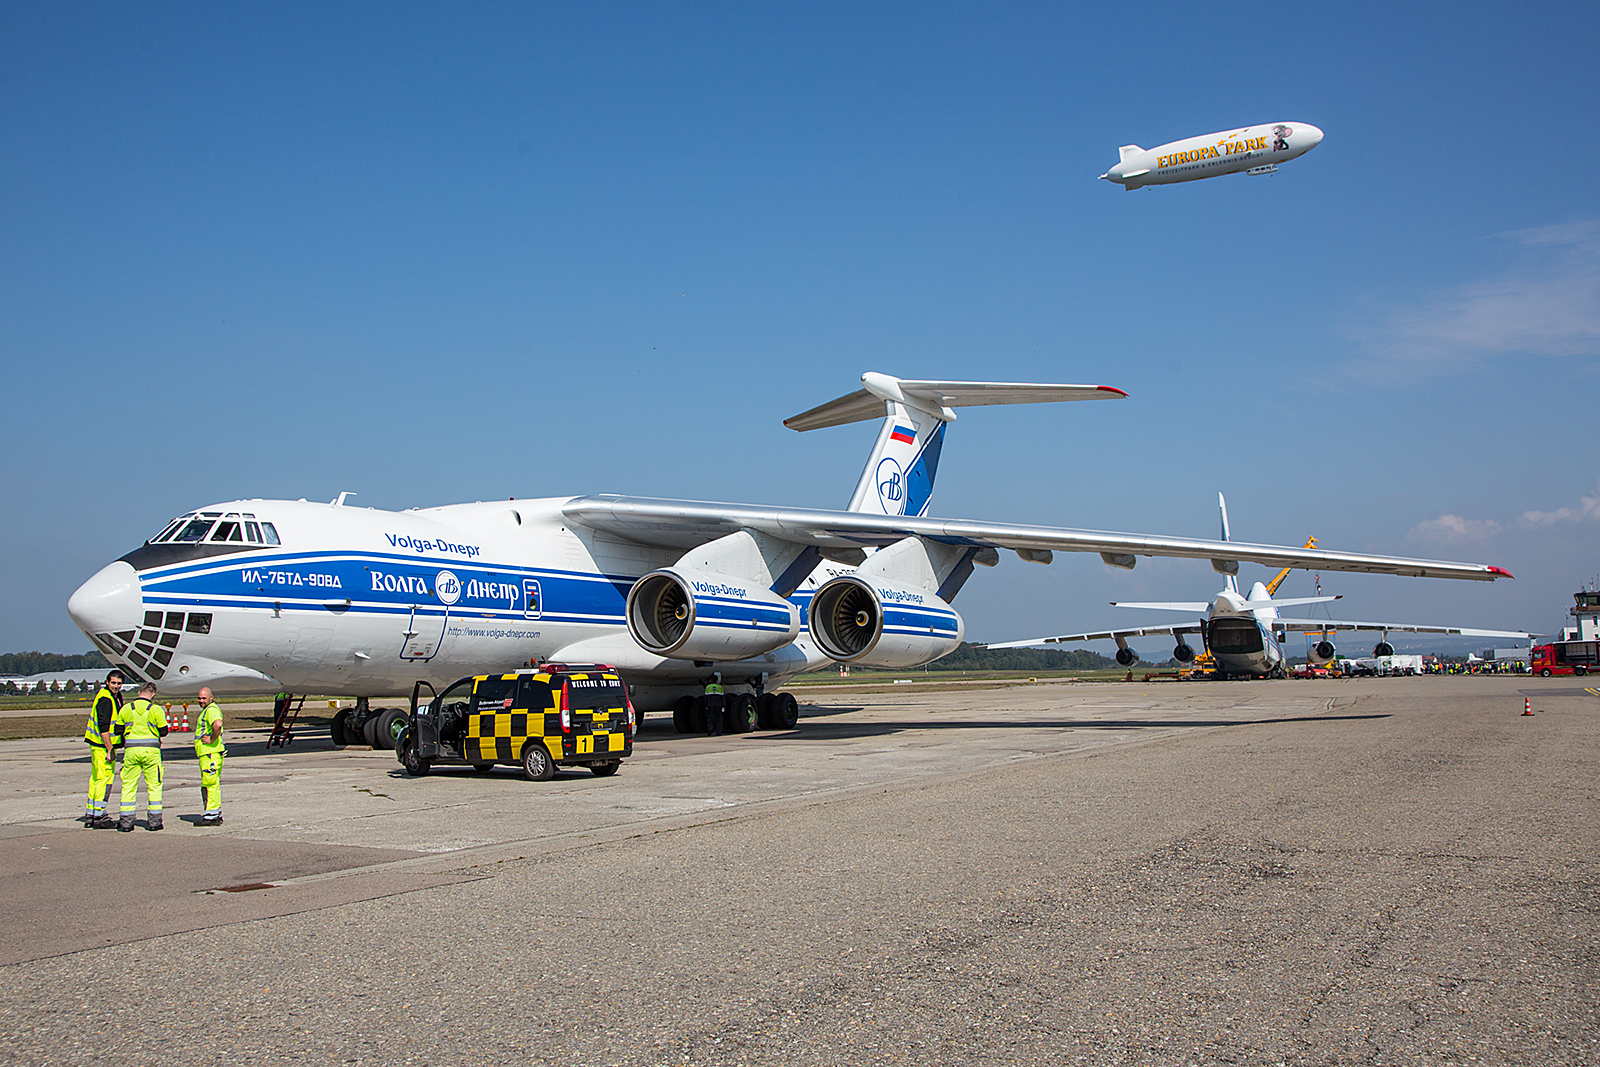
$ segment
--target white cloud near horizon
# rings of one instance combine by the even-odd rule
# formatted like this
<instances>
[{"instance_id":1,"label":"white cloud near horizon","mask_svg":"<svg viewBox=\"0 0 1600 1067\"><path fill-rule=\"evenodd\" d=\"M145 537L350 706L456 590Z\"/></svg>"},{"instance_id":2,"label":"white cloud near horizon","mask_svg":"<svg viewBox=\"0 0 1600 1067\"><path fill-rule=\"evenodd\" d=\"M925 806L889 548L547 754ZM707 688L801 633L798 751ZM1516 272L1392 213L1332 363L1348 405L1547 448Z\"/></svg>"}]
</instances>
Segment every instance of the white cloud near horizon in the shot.
<instances>
[{"instance_id":1,"label":"white cloud near horizon","mask_svg":"<svg viewBox=\"0 0 1600 1067\"><path fill-rule=\"evenodd\" d=\"M1382 328L1364 331L1367 360L1389 373L1402 368L1418 376L1447 372L1458 373L1464 365L1480 363L1501 355L1526 354L1572 357L1600 355L1600 221L1590 220L1496 234L1526 249L1519 261L1502 276L1437 292L1414 306L1393 308Z\"/></svg>"},{"instance_id":2,"label":"white cloud near horizon","mask_svg":"<svg viewBox=\"0 0 1600 1067\"><path fill-rule=\"evenodd\" d=\"M1467 518L1453 514L1445 514L1420 523L1407 532L1407 539L1414 543L1441 544L1445 545L1486 544L1506 528L1494 519ZM1600 521L1600 483L1593 492L1582 495L1576 505L1560 507L1550 511L1532 510L1523 512L1514 522L1517 527L1534 530L1547 529L1564 522Z\"/></svg>"}]
</instances>

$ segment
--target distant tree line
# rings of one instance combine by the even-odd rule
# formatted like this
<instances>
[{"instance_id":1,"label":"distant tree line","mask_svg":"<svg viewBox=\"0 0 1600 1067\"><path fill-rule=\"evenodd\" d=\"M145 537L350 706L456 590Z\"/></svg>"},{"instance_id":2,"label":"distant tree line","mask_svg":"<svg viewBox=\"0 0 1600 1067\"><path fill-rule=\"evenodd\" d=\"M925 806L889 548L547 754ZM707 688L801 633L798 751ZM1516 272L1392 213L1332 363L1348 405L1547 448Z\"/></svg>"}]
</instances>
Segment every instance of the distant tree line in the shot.
<instances>
[{"instance_id":1,"label":"distant tree line","mask_svg":"<svg viewBox=\"0 0 1600 1067\"><path fill-rule=\"evenodd\" d=\"M73 670L110 669L110 664L100 652L92 651L76 655L32 651L0 654L0 675L18 675L25 676L44 673Z\"/></svg>"},{"instance_id":2,"label":"distant tree line","mask_svg":"<svg viewBox=\"0 0 1600 1067\"><path fill-rule=\"evenodd\" d=\"M1027 648L1003 649L981 649L964 642L953 652L929 665L930 671L967 671L971 670L1028 671L1089 670L1109 668L1116 665L1114 659L1088 650L1051 650Z\"/></svg>"}]
</instances>

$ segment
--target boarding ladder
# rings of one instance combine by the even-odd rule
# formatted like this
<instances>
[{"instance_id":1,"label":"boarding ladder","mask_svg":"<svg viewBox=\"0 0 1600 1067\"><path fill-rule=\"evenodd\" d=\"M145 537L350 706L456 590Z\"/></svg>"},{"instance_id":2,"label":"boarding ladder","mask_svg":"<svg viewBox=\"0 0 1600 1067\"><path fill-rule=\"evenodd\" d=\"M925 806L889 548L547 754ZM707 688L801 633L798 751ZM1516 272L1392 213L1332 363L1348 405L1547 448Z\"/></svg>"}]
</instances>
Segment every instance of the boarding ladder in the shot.
<instances>
[{"instance_id":1,"label":"boarding ladder","mask_svg":"<svg viewBox=\"0 0 1600 1067\"><path fill-rule=\"evenodd\" d=\"M290 693L279 693L274 699L274 723L267 744L268 749L275 747L286 747L294 740L293 729L296 724L305 700L304 694L297 697Z\"/></svg>"}]
</instances>

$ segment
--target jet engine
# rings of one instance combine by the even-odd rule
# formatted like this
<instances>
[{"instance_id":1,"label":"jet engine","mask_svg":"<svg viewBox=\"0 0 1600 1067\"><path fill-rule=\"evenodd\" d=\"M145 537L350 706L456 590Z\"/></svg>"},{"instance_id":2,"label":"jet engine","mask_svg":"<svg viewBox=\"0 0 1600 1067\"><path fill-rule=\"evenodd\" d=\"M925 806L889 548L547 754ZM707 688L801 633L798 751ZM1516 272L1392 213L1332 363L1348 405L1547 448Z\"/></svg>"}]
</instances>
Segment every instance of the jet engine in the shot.
<instances>
[{"instance_id":1,"label":"jet engine","mask_svg":"<svg viewBox=\"0 0 1600 1067\"><path fill-rule=\"evenodd\" d=\"M1192 647L1180 640L1174 649L1173 654L1173 659L1177 662L1183 664L1190 663L1195 657L1195 653Z\"/></svg>"},{"instance_id":2,"label":"jet engine","mask_svg":"<svg viewBox=\"0 0 1600 1067\"><path fill-rule=\"evenodd\" d=\"M813 596L808 613L811 635L823 652L837 661L884 668L911 668L929 663L959 647L965 627L961 617L938 596L926 591L879 577L868 579L856 574L846 574L824 583Z\"/></svg>"},{"instance_id":3,"label":"jet engine","mask_svg":"<svg viewBox=\"0 0 1600 1067\"><path fill-rule=\"evenodd\" d=\"M1336 648L1332 641L1324 639L1313 646L1310 650L1309 658L1311 663L1318 666L1325 666L1333 661L1336 655Z\"/></svg>"},{"instance_id":4,"label":"jet engine","mask_svg":"<svg viewBox=\"0 0 1600 1067\"><path fill-rule=\"evenodd\" d=\"M626 619L630 634L641 647L656 655L695 660L734 661L772 651L792 642L799 633L799 608L766 587L730 576L674 567L653 571L636 581L626 600Z\"/></svg>"},{"instance_id":5,"label":"jet engine","mask_svg":"<svg viewBox=\"0 0 1600 1067\"><path fill-rule=\"evenodd\" d=\"M1373 657L1387 657L1395 655L1394 649L1392 645L1386 641L1381 641L1373 647Z\"/></svg>"},{"instance_id":6,"label":"jet engine","mask_svg":"<svg viewBox=\"0 0 1600 1067\"><path fill-rule=\"evenodd\" d=\"M1131 648L1123 647L1117 650L1115 654L1116 662L1121 666L1126 667L1130 667L1137 662L1139 658L1136 652Z\"/></svg>"}]
</instances>

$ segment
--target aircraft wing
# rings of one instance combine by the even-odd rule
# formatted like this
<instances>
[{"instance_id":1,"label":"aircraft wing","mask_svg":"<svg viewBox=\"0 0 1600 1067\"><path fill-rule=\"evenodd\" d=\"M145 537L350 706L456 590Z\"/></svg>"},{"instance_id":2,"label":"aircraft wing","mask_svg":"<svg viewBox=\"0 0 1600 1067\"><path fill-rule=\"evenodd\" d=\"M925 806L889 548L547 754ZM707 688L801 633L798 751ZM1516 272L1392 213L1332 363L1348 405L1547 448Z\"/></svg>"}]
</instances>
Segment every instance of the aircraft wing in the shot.
<instances>
[{"instance_id":1,"label":"aircraft wing","mask_svg":"<svg viewBox=\"0 0 1600 1067\"><path fill-rule=\"evenodd\" d=\"M1305 619L1280 619L1270 620L1271 628L1288 632L1315 632L1323 630L1348 631L1377 631L1444 634L1461 636L1524 639L1542 636L1528 632L1412 624Z\"/></svg>"},{"instance_id":2,"label":"aircraft wing","mask_svg":"<svg viewBox=\"0 0 1600 1067\"><path fill-rule=\"evenodd\" d=\"M1513 577L1502 568L1484 565L1189 538L1155 536L926 517L888 516L867 513L605 495L573 497L561 507L568 521L644 544L686 550L744 528L827 551L887 546L913 534L950 545L1026 551L1035 562L1048 562L1052 551L1098 552L1108 564L1131 568L1135 556L1193 558L1225 563L1252 562L1267 566L1477 580Z\"/></svg>"},{"instance_id":3,"label":"aircraft wing","mask_svg":"<svg viewBox=\"0 0 1600 1067\"><path fill-rule=\"evenodd\" d=\"M1079 634L1032 638L1023 640L973 646L978 648L1001 649L1024 647L1051 643L1076 644L1097 640L1111 640L1137 637L1166 635L1171 636L1201 632L1201 623L1192 624L1122 629Z\"/></svg>"}]
</instances>

